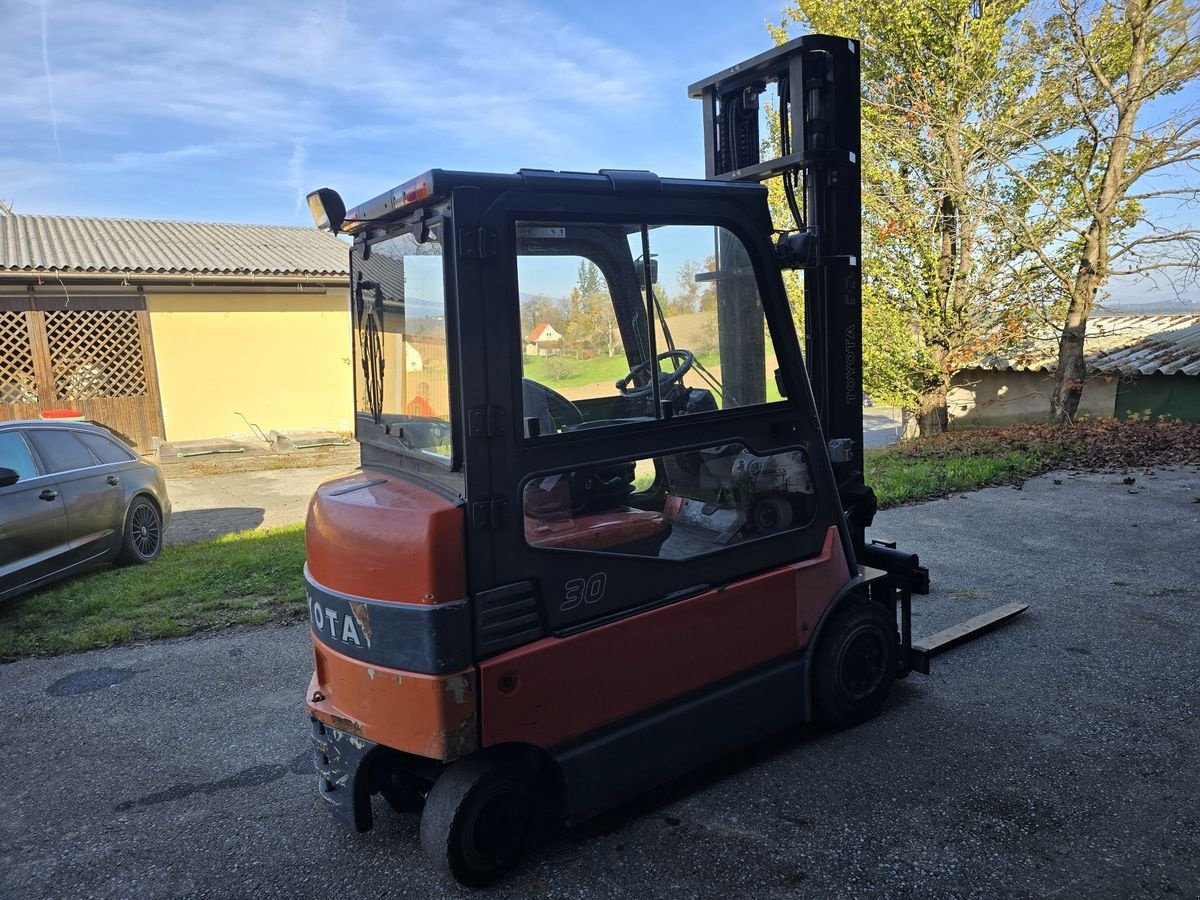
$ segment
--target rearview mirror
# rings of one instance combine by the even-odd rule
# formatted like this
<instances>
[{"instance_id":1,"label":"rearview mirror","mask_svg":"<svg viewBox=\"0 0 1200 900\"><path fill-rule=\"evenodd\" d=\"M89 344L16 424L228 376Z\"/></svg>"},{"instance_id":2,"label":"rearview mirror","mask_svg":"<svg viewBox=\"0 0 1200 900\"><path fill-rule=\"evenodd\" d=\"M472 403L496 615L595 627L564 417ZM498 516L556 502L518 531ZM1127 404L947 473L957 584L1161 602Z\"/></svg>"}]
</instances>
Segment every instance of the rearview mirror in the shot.
<instances>
[{"instance_id":1,"label":"rearview mirror","mask_svg":"<svg viewBox=\"0 0 1200 900\"><path fill-rule=\"evenodd\" d=\"M0 467L0 487L6 487L16 483L20 477L18 472L12 469Z\"/></svg>"}]
</instances>

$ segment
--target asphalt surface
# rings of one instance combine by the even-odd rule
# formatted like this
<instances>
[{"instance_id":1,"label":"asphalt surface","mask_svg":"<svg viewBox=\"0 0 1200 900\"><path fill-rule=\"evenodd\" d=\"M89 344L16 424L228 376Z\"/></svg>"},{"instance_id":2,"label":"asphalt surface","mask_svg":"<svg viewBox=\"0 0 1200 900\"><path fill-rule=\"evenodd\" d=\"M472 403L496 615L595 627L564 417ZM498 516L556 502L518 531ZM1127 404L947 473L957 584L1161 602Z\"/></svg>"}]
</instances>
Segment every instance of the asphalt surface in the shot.
<instances>
[{"instance_id":1,"label":"asphalt surface","mask_svg":"<svg viewBox=\"0 0 1200 900\"><path fill-rule=\"evenodd\" d=\"M931 566L935 593L916 600L919 635L1012 600L1028 601L1032 610L1004 629L936 659L933 674L901 682L881 717L843 733L789 731L583 826L554 835L489 897L1200 897L1200 729L1196 721L1200 648L1200 469L1133 476L1062 475L882 513L873 534L893 536ZM0 666L3 749L11 771L0 800L0 897L469 897L431 872L416 845L417 817L377 808L377 830L357 837L338 829L315 795L302 700L312 660L304 627L256 630Z\"/></svg>"},{"instance_id":2,"label":"asphalt surface","mask_svg":"<svg viewBox=\"0 0 1200 900\"><path fill-rule=\"evenodd\" d=\"M864 447L868 449L877 449L897 443L903 436L904 429L903 420L903 411L897 408L873 406L863 408Z\"/></svg>"},{"instance_id":3,"label":"asphalt surface","mask_svg":"<svg viewBox=\"0 0 1200 900\"><path fill-rule=\"evenodd\" d=\"M304 521L309 501L319 484L354 467L356 462L334 466L193 474L173 468L166 468L167 488L173 507L172 519L164 534L164 546L200 541L243 530L283 526Z\"/></svg>"}]
</instances>

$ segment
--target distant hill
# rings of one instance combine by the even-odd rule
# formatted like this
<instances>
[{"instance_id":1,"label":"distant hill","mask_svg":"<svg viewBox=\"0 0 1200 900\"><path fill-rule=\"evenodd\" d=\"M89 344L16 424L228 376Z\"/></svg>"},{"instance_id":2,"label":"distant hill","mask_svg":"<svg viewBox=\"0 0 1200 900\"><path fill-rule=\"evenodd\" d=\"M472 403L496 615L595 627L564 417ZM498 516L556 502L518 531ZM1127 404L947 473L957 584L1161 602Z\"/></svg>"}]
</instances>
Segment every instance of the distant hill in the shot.
<instances>
[{"instance_id":1,"label":"distant hill","mask_svg":"<svg viewBox=\"0 0 1200 900\"><path fill-rule=\"evenodd\" d=\"M1114 316L1118 315L1133 316L1177 315L1195 315L1200 314L1200 300L1187 298L1182 300L1171 298L1161 300L1136 303L1109 303L1098 309L1095 315L1100 316Z\"/></svg>"}]
</instances>

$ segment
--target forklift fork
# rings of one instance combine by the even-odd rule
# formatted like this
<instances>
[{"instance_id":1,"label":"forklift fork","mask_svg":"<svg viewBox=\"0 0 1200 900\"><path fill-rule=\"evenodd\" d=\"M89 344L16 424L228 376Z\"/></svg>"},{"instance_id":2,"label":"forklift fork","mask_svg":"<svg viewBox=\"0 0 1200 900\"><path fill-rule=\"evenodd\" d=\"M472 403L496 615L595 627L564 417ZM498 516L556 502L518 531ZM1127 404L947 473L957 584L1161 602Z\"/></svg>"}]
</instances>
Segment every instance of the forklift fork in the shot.
<instances>
[{"instance_id":1,"label":"forklift fork","mask_svg":"<svg viewBox=\"0 0 1200 900\"><path fill-rule=\"evenodd\" d=\"M915 641L912 640L911 618L913 594L929 594L929 570L920 564L918 555L897 550L895 540L874 539L864 548L863 557L866 566L887 572L887 577L879 580L889 592L894 611L899 612L900 641L901 647L898 676L903 678L913 671L928 675L930 659L953 648L983 635L1018 616L1028 608L1028 604L1009 603Z\"/></svg>"}]
</instances>

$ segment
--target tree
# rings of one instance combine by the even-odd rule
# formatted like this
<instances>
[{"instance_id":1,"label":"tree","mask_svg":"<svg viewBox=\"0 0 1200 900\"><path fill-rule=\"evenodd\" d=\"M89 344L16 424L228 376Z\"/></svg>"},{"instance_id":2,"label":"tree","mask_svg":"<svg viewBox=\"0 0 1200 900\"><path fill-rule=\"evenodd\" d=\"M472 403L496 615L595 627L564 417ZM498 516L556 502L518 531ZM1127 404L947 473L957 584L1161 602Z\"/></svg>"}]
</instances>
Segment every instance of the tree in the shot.
<instances>
[{"instance_id":1,"label":"tree","mask_svg":"<svg viewBox=\"0 0 1200 900\"><path fill-rule=\"evenodd\" d=\"M697 281L697 275L714 272L716 268L715 255L709 255L703 263L690 259L681 262L675 278L680 289L672 302L673 314L682 314L714 309L716 305L716 295L712 281Z\"/></svg>"},{"instance_id":2,"label":"tree","mask_svg":"<svg viewBox=\"0 0 1200 900\"><path fill-rule=\"evenodd\" d=\"M821 0L793 0L784 15L817 31L858 37L862 41L863 93L862 173L864 184L864 345L904 348L890 364L866 365L867 388L917 411L922 431L944 431L948 424L947 397L953 373L965 363L1018 333L1029 317L1018 286L1024 275L1014 264L1022 252L1010 242L992 239L1000 230L993 198L1008 178L1002 161L1022 152L1024 140L1001 123L1036 104L1034 68L1015 25L1027 0L877 0L869 4L834 4ZM784 25L772 31L778 42L787 38Z\"/></svg>"},{"instance_id":3,"label":"tree","mask_svg":"<svg viewBox=\"0 0 1200 900\"><path fill-rule=\"evenodd\" d=\"M1024 214L1012 220L1014 241L1024 247L1058 291L1059 355L1050 415L1056 424L1073 421L1085 382L1084 349L1088 322L1099 292L1111 277L1121 275L1196 279L1200 257L1200 229L1172 221L1172 213L1182 205L1200 201L1200 185L1193 166L1200 161L1200 102L1169 100L1200 77L1200 7L1184 0L1060 0L1037 34L1043 60L1043 93L1059 98L1040 123L1027 124L1025 134L1037 137L1032 154L1013 169Z\"/></svg>"},{"instance_id":4,"label":"tree","mask_svg":"<svg viewBox=\"0 0 1200 900\"><path fill-rule=\"evenodd\" d=\"M610 296L605 290L584 294L576 287L571 293L568 303L567 321L570 332L570 342L578 356L590 356L602 354L612 358L621 348L621 337Z\"/></svg>"},{"instance_id":5,"label":"tree","mask_svg":"<svg viewBox=\"0 0 1200 900\"><path fill-rule=\"evenodd\" d=\"M604 289L605 285L604 279L596 265L588 260L580 259L577 275L577 288L583 296L599 293Z\"/></svg>"}]
</instances>

